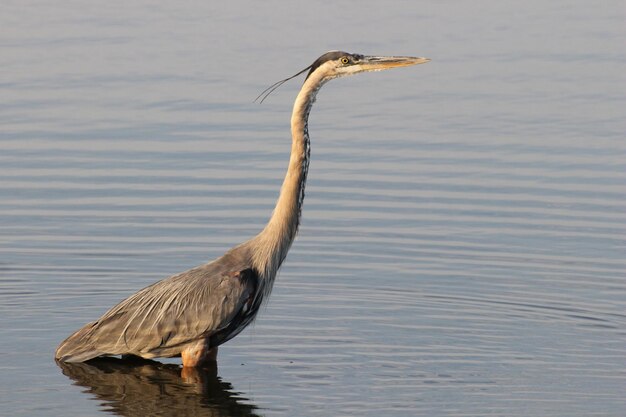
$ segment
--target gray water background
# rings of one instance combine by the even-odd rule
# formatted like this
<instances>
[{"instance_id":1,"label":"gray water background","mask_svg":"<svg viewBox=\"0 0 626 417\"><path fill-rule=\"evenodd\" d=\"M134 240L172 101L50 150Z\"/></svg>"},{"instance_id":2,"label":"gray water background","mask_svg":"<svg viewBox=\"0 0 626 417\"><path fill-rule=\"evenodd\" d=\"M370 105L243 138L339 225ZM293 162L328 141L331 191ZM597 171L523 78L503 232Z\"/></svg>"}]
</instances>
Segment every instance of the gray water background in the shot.
<instances>
[{"instance_id":1,"label":"gray water background","mask_svg":"<svg viewBox=\"0 0 626 417\"><path fill-rule=\"evenodd\" d=\"M337 2L104 2L3 1L0 18L0 416L184 415L343 416L623 416L626 412L626 16L623 1ZM418 55L433 58L425 65L332 81L321 91L311 117L312 157L301 231L279 275L270 302L252 327L221 348L218 375L200 375L205 385L178 376L178 368L150 366L112 371L77 368L64 375L53 359L54 348L67 335L135 291L159 279L207 261L258 232L271 213L289 157L289 110L302 79L290 81L261 105L251 102L266 86L305 67L330 48L368 54Z\"/></svg>"}]
</instances>

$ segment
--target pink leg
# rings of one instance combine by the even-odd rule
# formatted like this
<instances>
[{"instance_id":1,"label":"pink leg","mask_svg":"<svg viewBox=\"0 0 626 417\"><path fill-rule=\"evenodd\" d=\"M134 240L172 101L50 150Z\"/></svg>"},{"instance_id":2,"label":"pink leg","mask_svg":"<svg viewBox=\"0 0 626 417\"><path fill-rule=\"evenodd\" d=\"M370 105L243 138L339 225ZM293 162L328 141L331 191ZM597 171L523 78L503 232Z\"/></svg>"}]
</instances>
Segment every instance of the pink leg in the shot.
<instances>
[{"instance_id":1,"label":"pink leg","mask_svg":"<svg viewBox=\"0 0 626 417\"><path fill-rule=\"evenodd\" d=\"M187 346L181 353L183 367L200 367L204 365L215 364L218 351L218 347L210 348L207 340L202 340Z\"/></svg>"}]
</instances>

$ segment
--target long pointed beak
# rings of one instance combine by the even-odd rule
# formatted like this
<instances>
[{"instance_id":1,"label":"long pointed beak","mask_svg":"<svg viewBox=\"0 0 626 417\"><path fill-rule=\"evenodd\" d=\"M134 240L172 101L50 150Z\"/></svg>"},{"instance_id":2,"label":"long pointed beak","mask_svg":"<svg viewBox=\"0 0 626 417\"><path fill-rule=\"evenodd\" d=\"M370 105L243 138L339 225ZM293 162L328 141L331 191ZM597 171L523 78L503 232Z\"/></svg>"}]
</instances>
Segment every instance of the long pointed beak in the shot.
<instances>
[{"instance_id":1,"label":"long pointed beak","mask_svg":"<svg viewBox=\"0 0 626 417\"><path fill-rule=\"evenodd\" d=\"M377 71L389 69L391 68L408 66L426 63L430 61L430 58L418 57L396 56L366 56L358 63L364 71Z\"/></svg>"}]
</instances>

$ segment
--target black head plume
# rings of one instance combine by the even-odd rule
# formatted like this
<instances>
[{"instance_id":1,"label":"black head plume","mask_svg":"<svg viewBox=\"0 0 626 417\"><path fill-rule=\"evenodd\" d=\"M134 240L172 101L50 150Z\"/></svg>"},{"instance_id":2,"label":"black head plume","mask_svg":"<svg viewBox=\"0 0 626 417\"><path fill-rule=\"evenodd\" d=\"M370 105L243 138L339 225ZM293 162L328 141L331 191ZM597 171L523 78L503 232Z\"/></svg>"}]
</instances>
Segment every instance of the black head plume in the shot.
<instances>
[{"instance_id":1,"label":"black head plume","mask_svg":"<svg viewBox=\"0 0 626 417\"><path fill-rule=\"evenodd\" d=\"M343 56L354 56L346 52L340 51L331 51L322 55L317 59L311 65L292 76L277 82L272 85L263 91L253 102L257 102L261 97L260 104L274 91L287 81L292 79L298 76L308 70L307 78L320 66L327 61L334 60L338 59ZM361 55L354 55L355 57L359 57Z\"/></svg>"},{"instance_id":2,"label":"black head plume","mask_svg":"<svg viewBox=\"0 0 626 417\"><path fill-rule=\"evenodd\" d=\"M294 75L282 80L277 82L273 84L269 87L264 90L254 101L255 103L260 98L262 99L258 102L261 103L274 91L287 81L288 81L298 76L311 68L313 66L308 66L308 67L300 71Z\"/></svg>"}]
</instances>

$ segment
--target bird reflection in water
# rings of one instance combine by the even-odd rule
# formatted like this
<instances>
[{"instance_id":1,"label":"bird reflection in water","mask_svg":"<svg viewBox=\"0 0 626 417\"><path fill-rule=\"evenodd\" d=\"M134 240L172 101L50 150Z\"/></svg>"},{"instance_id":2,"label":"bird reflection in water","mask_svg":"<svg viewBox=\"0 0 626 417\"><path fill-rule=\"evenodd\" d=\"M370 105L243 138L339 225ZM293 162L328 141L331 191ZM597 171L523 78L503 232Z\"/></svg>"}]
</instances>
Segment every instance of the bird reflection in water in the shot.
<instances>
[{"instance_id":1,"label":"bird reflection in water","mask_svg":"<svg viewBox=\"0 0 626 417\"><path fill-rule=\"evenodd\" d=\"M57 362L64 374L74 381L75 385L88 388L85 392L93 395L96 400L104 401L103 407L105 411L121 416L209 416L213 417L224 416L256 416L257 407L250 404L234 390L230 383L222 381L217 375L217 367L206 369L195 368L191 369L181 369L178 365L166 364L139 358L135 360L108 358L102 358L83 363L71 363Z\"/></svg>"}]
</instances>

